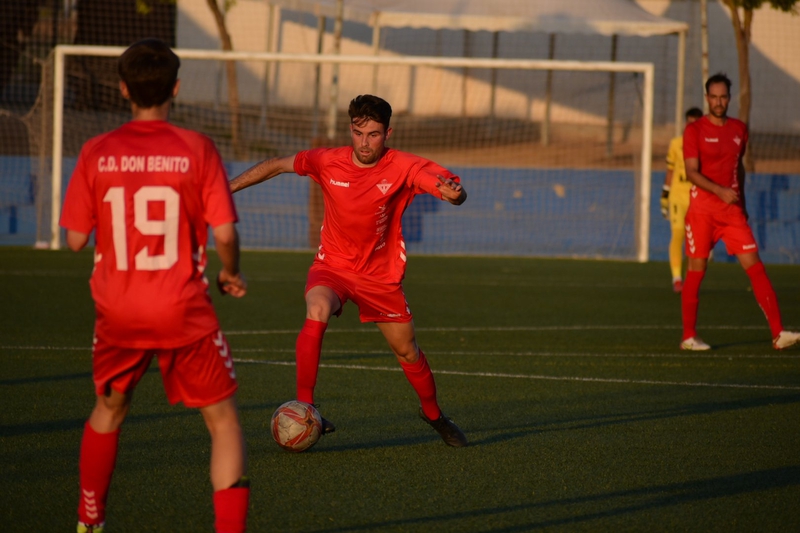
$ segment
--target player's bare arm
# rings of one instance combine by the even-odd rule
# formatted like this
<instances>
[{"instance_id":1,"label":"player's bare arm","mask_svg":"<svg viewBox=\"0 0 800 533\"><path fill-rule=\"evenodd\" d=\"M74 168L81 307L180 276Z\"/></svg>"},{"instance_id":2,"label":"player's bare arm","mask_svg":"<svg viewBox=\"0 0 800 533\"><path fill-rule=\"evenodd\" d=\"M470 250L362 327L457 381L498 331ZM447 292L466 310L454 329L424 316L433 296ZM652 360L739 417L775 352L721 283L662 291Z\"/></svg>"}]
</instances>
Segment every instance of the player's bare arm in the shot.
<instances>
[{"instance_id":1,"label":"player's bare arm","mask_svg":"<svg viewBox=\"0 0 800 533\"><path fill-rule=\"evenodd\" d=\"M239 175L229 182L230 188L232 193L270 179L284 173L289 173L294 172L294 163L295 155L274 158L262 161Z\"/></svg>"},{"instance_id":2,"label":"player's bare arm","mask_svg":"<svg viewBox=\"0 0 800 533\"><path fill-rule=\"evenodd\" d=\"M73 230L67 230L66 237L67 244L69 248L73 251L77 252L84 248L88 242L89 238L89 234L84 233Z\"/></svg>"},{"instance_id":3,"label":"player's bare arm","mask_svg":"<svg viewBox=\"0 0 800 533\"><path fill-rule=\"evenodd\" d=\"M728 204L733 204L739 201L739 195L734 189L727 187L723 187L702 175L699 170L699 161L696 157L685 160L686 173L687 177L694 185L715 195Z\"/></svg>"},{"instance_id":4,"label":"player's bare arm","mask_svg":"<svg viewBox=\"0 0 800 533\"><path fill-rule=\"evenodd\" d=\"M454 205L459 205L463 204L467 197L466 191L461 184L449 178L446 179L439 175L437 175L439 182L436 186L442 194L443 199Z\"/></svg>"},{"instance_id":5,"label":"player's bare arm","mask_svg":"<svg viewBox=\"0 0 800 533\"><path fill-rule=\"evenodd\" d=\"M222 269L218 275L217 280L218 285L221 291L232 296L239 298L246 294L247 287L246 282L239 269L239 242L238 233L233 223L225 223L213 228L213 234L217 253L222 263Z\"/></svg>"}]
</instances>

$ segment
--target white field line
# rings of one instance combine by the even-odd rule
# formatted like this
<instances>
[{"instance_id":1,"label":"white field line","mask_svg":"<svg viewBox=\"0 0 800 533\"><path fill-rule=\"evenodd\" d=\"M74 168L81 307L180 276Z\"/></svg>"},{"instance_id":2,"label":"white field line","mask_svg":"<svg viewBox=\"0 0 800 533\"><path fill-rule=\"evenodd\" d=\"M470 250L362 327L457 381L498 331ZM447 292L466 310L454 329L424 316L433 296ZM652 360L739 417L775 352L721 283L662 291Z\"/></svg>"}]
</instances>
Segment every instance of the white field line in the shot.
<instances>
[{"instance_id":1,"label":"white field line","mask_svg":"<svg viewBox=\"0 0 800 533\"><path fill-rule=\"evenodd\" d=\"M415 331L420 332L473 332L554 331L605 330L613 331L644 330L679 330L683 327L679 324L673 325L581 325L559 326L491 326L469 327L415 327ZM225 336L254 335L297 334L299 329L267 329L265 330L243 330L225 331ZM768 331L767 325L750 325L746 326L728 325L703 325L701 329L718 330L756 330L761 329ZM379 333L378 328L332 328L326 330L326 334L343 333Z\"/></svg>"},{"instance_id":2,"label":"white field line","mask_svg":"<svg viewBox=\"0 0 800 533\"><path fill-rule=\"evenodd\" d=\"M787 390L800 391L800 386L711 383L701 382L685 382L604 378L598 378L567 376L555 376L520 374L454 371L437 369L435 375L453 375L471 377L506 378L517 379L605 383L616 383L638 385L649 385L689 387L724 388L770 390ZM320 368L326 368L388 372L399 372L403 370L399 367L386 367L359 365L325 364L320 364ZM238 359L233 360L239 364L260 364L286 366L294 366L295 362L279 361L269 361L250 359Z\"/></svg>"},{"instance_id":3,"label":"white field line","mask_svg":"<svg viewBox=\"0 0 800 533\"><path fill-rule=\"evenodd\" d=\"M428 355L450 356L486 357L595 358L643 358L666 359L718 359L723 360L746 359L779 359L800 360L800 353L795 350L783 352L776 351L768 354L730 354L688 351L657 353L629 353L567 352L529 351L454 351L432 350L425 350ZM0 346L0 350L61 351L92 351L90 346ZM383 355L391 356L388 348L382 347L377 349L354 350L350 349L324 349L323 354L354 355ZM295 354L295 348L246 348L238 347L233 349L234 353L256 353ZM283 364L277 361L272 364Z\"/></svg>"},{"instance_id":4,"label":"white field line","mask_svg":"<svg viewBox=\"0 0 800 533\"><path fill-rule=\"evenodd\" d=\"M549 376L545 375L458 371L437 369L436 375L453 375L471 377L563 381L605 383L618 383L638 385L747 389L770 390L785 390L800 391L800 386L765 385L749 384L638 380L614 378L601 378L566 376ZM714 357L722 359L745 358L783 358L796 359L798 357L786 354L764 355L707 355L694 352L685 355L665 354L587 354L577 353L569 354L525 352L429 352L429 354L475 355L479 356L496 355L555 357L654 357L664 358L685 357ZM319 364L320 368L390 372L401 372L399 365L391 367L360 365L330 364ZM33 350L90 351L90 347L24 346L0 346L0 350ZM275 361L256 359L234 358L235 363L242 364L272 365L281 366L296 366L294 361ZM294 353L293 349L240 349L235 349L236 353L247 352ZM357 354L374 354L376 351L348 351L326 350L327 353Z\"/></svg>"}]
</instances>

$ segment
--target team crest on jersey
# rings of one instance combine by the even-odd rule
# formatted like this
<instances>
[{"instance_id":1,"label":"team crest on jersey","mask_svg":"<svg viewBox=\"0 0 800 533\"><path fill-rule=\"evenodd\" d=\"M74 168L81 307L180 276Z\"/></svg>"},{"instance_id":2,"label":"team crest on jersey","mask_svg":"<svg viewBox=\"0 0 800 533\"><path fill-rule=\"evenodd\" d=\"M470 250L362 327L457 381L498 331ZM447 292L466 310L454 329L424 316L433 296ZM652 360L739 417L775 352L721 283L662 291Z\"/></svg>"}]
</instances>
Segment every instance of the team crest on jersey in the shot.
<instances>
[{"instance_id":1,"label":"team crest on jersey","mask_svg":"<svg viewBox=\"0 0 800 533\"><path fill-rule=\"evenodd\" d=\"M388 183L387 180L383 179L380 183L376 185L379 189L384 195L388 192L392 185L392 183Z\"/></svg>"},{"instance_id":2,"label":"team crest on jersey","mask_svg":"<svg viewBox=\"0 0 800 533\"><path fill-rule=\"evenodd\" d=\"M737 146L741 145L742 139L737 135L733 140L737 145Z\"/></svg>"}]
</instances>

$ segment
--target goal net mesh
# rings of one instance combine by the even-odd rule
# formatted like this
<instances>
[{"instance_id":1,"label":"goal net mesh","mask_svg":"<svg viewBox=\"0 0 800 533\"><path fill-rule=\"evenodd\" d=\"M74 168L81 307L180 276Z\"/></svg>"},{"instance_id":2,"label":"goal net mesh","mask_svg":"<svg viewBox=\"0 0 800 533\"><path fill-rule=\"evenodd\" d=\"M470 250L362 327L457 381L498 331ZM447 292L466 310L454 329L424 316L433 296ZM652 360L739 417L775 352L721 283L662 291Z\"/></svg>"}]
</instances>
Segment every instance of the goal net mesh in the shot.
<instances>
[{"instance_id":1,"label":"goal net mesh","mask_svg":"<svg viewBox=\"0 0 800 533\"><path fill-rule=\"evenodd\" d=\"M459 174L470 198L457 208L426 195L418 195L404 216L404 233L410 253L513 255L636 259L636 212L642 133L642 75L634 72L592 72L537 69L428 66L286 61L235 61L236 81L232 84L227 63L216 59L181 59L181 90L169 118L178 125L203 132L216 142L231 178L260 160L318 146L335 146L349 144L347 105L356 94L375 93L393 105L391 147L427 157ZM315 247L322 215L319 194L311 179L285 175L237 193L235 198L240 218L239 230L244 248L301 249ZM63 133L63 188L67 183L82 144L93 136L119 126L130 118L130 109L119 93L115 58L67 54L64 64ZM52 134L51 80L44 85L39 103L27 118L33 152L48 157ZM49 203L39 199L35 213L38 241L49 241ZM50 196L47 164L37 171L37 196ZM333 92L339 92L334 107L331 103ZM337 86L331 82L338 67Z\"/></svg>"}]
</instances>

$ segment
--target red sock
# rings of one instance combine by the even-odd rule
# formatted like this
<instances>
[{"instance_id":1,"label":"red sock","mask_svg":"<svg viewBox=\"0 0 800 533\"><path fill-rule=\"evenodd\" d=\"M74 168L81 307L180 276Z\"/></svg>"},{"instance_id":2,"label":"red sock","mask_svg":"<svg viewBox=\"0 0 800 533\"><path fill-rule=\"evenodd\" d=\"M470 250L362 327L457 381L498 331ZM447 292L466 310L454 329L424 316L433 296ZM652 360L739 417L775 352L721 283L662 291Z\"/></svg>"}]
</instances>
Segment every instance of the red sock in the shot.
<instances>
[{"instance_id":1,"label":"red sock","mask_svg":"<svg viewBox=\"0 0 800 533\"><path fill-rule=\"evenodd\" d=\"M418 360L415 363L409 364L401 362L401 366L408 380L416 392L420 399L422 409L429 421L438 419L441 413L436 398L436 387L433 375L426 358L420 348Z\"/></svg>"},{"instance_id":2,"label":"red sock","mask_svg":"<svg viewBox=\"0 0 800 533\"><path fill-rule=\"evenodd\" d=\"M297 399L313 405L313 396L316 383L323 337L328 323L306 319L297 339L296 345Z\"/></svg>"},{"instance_id":3,"label":"red sock","mask_svg":"<svg viewBox=\"0 0 800 533\"><path fill-rule=\"evenodd\" d=\"M773 338L777 337L783 329L781 316L777 298L764 266L762 262L758 262L746 270L747 275L749 276L756 300L767 318Z\"/></svg>"},{"instance_id":4,"label":"red sock","mask_svg":"<svg viewBox=\"0 0 800 533\"><path fill-rule=\"evenodd\" d=\"M696 327L699 303L699 293L700 285L705 274L705 270L700 271L691 270L687 271L681 295L682 304L683 340L696 336Z\"/></svg>"},{"instance_id":5,"label":"red sock","mask_svg":"<svg viewBox=\"0 0 800 533\"><path fill-rule=\"evenodd\" d=\"M248 509L250 489L237 487L216 491L213 495L213 501L215 513L215 529L216 533L242 533L246 531L246 521Z\"/></svg>"},{"instance_id":6,"label":"red sock","mask_svg":"<svg viewBox=\"0 0 800 533\"><path fill-rule=\"evenodd\" d=\"M116 460L120 433L119 429L110 433L99 433L94 430L87 421L85 425L81 444L79 465L80 477L80 498L78 510L79 521L88 524L98 524L104 522L107 496Z\"/></svg>"}]
</instances>

